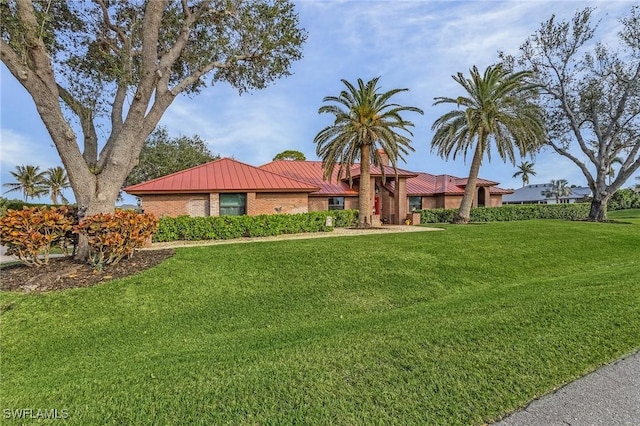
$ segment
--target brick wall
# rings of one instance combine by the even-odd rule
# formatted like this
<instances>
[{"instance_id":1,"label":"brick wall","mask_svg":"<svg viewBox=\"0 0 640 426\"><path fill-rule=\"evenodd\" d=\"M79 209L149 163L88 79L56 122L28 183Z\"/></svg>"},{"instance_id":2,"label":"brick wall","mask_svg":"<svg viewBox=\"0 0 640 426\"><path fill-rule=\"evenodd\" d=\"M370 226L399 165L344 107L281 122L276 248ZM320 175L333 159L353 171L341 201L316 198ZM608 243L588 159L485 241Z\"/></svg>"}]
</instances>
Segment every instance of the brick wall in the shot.
<instances>
[{"instance_id":1,"label":"brick wall","mask_svg":"<svg viewBox=\"0 0 640 426\"><path fill-rule=\"evenodd\" d=\"M430 209L437 208L437 201L436 197L429 197L423 196L422 199L422 209Z\"/></svg>"},{"instance_id":2,"label":"brick wall","mask_svg":"<svg viewBox=\"0 0 640 426\"><path fill-rule=\"evenodd\" d=\"M209 194L162 194L158 195L141 195L142 207L145 213L151 213L159 217L167 216L174 217L182 215L206 216L210 208L209 203Z\"/></svg>"},{"instance_id":3,"label":"brick wall","mask_svg":"<svg viewBox=\"0 0 640 426\"><path fill-rule=\"evenodd\" d=\"M308 211L327 211L328 209L328 198L326 197L311 197L311 195L308 199Z\"/></svg>"},{"instance_id":4,"label":"brick wall","mask_svg":"<svg viewBox=\"0 0 640 426\"><path fill-rule=\"evenodd\" d=\"M358 202L359 198L357 197L345 197L345 209L358 209Z\"/></svg>"},{"instance_id":5,"label":"brick wall","mask_svg":"<svg viewBox=\"0 0 640 426\"><path fill-rule=\"evenodd\" d=\"M502 195L491 195L490 198L490 206L493 207L498 207L502 206Z\"/></svg>"},{"instance_id":6,"label":"brick wall","mask_svg":"<svg viewBox=\"0 0 640 426\"><path fill-rule=\"evenodd\" d=\"M256 193L251 208L246 212L250 215L285 213L291 214L308 212L310 202L307 193Z\"/></svg>"}]
</instances>

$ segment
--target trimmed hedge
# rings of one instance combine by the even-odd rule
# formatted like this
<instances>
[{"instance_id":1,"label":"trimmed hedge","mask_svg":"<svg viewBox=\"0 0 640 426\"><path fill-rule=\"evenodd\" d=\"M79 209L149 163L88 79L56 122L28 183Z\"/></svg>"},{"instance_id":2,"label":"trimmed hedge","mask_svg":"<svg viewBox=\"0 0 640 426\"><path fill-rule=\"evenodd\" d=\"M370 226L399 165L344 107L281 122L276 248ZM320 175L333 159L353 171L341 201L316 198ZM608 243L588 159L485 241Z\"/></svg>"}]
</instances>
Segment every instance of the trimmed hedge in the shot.
<instances>
[{"instance_id":1,"label":"trimmed hedge","mask_svg":"<svg viewBox=\"0 0 640 426\"><path fill-rule=\"evenodd\" d=\"M164 242L184 240L196 241L201 240L222 240L246 237L255 237L274 236L284 234L331 231L335 227L346 227L353 226L357 220L357 210L342 210L340 211L328 211L297 214L284 214L249 216L190 217L186 216L172 217L164 217L160 219L158 229L153 238L153 242ZM333 227L326 226L326 219L330 215L333 219Z\"/></svg>"},{"instance_id":2,"label":"trimmed hedge","mask_svg":"<svg viewBox=\"0 0 640 426\"><path fill-rule=\"evenodd\" d=\"M587 218L590 210L590 204L582 203L576 203L572 204L542 204L520 205L504 205L500 207L487 207L471 208L470 221L475 222L512 221L538 219L550 219L581 220ZM429 209L420 211L421 217L421 224L432 223L450 223L458 209Z\"/></svg>"}]
</instances>

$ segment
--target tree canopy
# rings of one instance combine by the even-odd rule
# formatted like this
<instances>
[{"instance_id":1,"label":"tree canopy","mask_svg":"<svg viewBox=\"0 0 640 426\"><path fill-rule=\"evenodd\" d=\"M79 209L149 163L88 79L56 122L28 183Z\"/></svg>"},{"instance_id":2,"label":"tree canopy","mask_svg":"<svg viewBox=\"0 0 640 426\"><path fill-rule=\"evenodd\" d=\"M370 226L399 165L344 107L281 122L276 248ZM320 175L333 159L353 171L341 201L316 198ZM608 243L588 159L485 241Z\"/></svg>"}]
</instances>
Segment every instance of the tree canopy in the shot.
<instances>
[{"instance_id":1,"label":"tree canopy","mask_svg":"<svg viewBox=\"0 0 640 426\"><path fill-rule=\"evenodd\" d=\"M529 183L529 176L536 176L536 172L533 168L535 164L528 161L524 161L517 167L517 171L512 176L514 179L520 175L523 183L523 187Z\"/></svg>"},{"instance_id":2,"label":"tree canopy","mask_svg":"<svg viewBox=\"0 0 640 426\"><path fill-rule=\"evenodd\" d=\"M580 168L593 194L590 218L597 221L606 220L606 206L609 199L640 167L640 6L632 6L629 15L620 19L621 26L616 47L593 42L598 25L591 24L593 8L586 8L576 13L571 21L561 21L552 16L522 45L518 57L505 57L516 66L535 70L533 81L541 87L541 105L545 111L549 137L547 143L556 152L569 159ZM608 182L614 160L618 157L621 161L621 165Z\"/></svg>"},{"instance_id":3,"label":"tree canopy","mask_svg":"<svg viewBox=\"0 0 640 426\"><path fill-rule=\"evenodd\" d=\"M302 161L306 160L306 159L305 155L301 152L296 150L285 150L285 151L278 153L275 157L274 155L273 161L282 160L297 160Z\"/></svg>"},{"instance_id":4,"label":"tree canopy","mask_svg":"<svg viewBox=\"0 0 640 426\"><path fill-rule=\"evenodd\" d=\"M136 164L144 142L176 97L182 93L194 95L208 87L224 81L241 92L264 88L277 79L289 75L291 64L302 57L301 47L307 34L301 29L292 3L287 0L239 0L235 1L189 0L120 1L97 0L92 2L9 0L0 2L0 57L11 73L31 96L61 158L68 175L81 215L112 211L123 182ZM79 251L79 258L87 255L85 244Z\"/></svg>"},{"instance_id":5,"label":"tree canopy","mask_svg":"<svg viewBox=\"0 0 640 426\"><path fill-rule=\"evenodd\" d=\"M572 188L568 185L568 181L564 179L557 180L551 180L549 189L542 191L542 195L548 198L555 198L557 204L560 202L560 198L568 196L572 193Z\"/></svg>"},{"instance_id":6,"label":"tree canopy","mask_svg":"<svg viewBox=\"0 0 640 426\"><path fill-rule=\"evenodd\" d=\"M16 166L15 171L10 171L10 174L15 178L16 182L3 183L3 186L9 188L3 193L16 192L21 192L23 196L24 201L28 201L31 198L36 198L47 193L47 189L44 181L45 177L45 172L40 171L40 167L31 165L19 165L21 166Z\"/></svg>"},{"instance_id":7,"label":"tree canopy","mask_svg":"<svg viewBox=\"0 0 640 426\"><path fill-rule=\"evenodd\" d=\"M169 137L167 129L159 126L146 140L139 157L139 161L127 178L124 185L129 186L209 162L219 157L212 154L204 141L197 135L191 136Z\"/></svg>"}]
</instances>

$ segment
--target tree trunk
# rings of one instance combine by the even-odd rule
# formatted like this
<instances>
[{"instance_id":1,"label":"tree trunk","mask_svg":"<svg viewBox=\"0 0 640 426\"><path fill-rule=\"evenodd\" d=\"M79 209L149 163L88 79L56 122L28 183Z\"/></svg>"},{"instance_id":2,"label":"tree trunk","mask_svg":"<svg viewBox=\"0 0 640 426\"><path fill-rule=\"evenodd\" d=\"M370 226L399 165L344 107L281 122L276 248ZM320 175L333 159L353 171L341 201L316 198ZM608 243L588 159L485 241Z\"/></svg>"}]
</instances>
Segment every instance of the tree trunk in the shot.
<instances>
[{"instance_id":1,"label":"tree trunk","mask_svg":"<svg viewBox=\"0 0 640 426\"><path fill-rule=\"evenodd\" d=\"M120 189L118 182L123 182L126 176L127 170L123 168L117 174L123 178L107 179L103 174L95 175L90 181L71 183L77 203L79 220L100 213L113 213L115 209L115 205ZM87 239L80 234L75 258L82 261L87 260L89 253L89 248ZM86 164L78 164L77 167L86 167Z\"/></svg>"},{"instance_id":2,"label":"tree trunk","mask_svg":"<svg viewBox=\"0 0 640 426\"><path fill-rule=\"evenodd\" d=\"M453 223L458 224L467 224L470 219L470 212L476 192L476 184L479 171L484 153L484 140L478 140L471 166L464 193L459 210L454 216Z\"/></svg>"},{"instance_id":3,"label":"tree trunk","mask_svg":"<svg viewBox=\"0 0 640 426\"><path fill-rule=\"evenodd\" d=\"M360 179L359 184L359 201L358 205L359 211L357 228L367 228L371 226L371 198L370 168L371 156L371 145L364 145L361 149Z\"/></svg>"},{"instance_id":4,"label":"tree trunk","mask_svg":"<svg viewBox=\"0 0 640 426\"><path fill-rule=\"evenodd\" d=\"M618 189L606 185L606 177L604 173L598 173L597 179L592 187L593 197L588 220L598 222L602 222L607 221L607 205L612 194Z\"/></svg>"},{"instance_id":5,"label":"tree trunk","mask_svg":"<svg viewBox=\"0 0 640 426\"><path fill-rule=\"evenodd\" d=\"M607 203L603 203L602 200L596 200L595 197L592 201L589 216L589 221L602 222L607 221Z\"/></svg>"},{"instance_id":6,"label":"tree trunk","mask_svg":"<svg viewBox=\"0 0 640 426\"><path fill-rule=\"evenodd\" d=\"M607 209L608 201L610 198L610 194L604 197L600 194L594 192L594 196L592 200L588 220L598 222L607 222Z\"/></svg>"}]
</instances>

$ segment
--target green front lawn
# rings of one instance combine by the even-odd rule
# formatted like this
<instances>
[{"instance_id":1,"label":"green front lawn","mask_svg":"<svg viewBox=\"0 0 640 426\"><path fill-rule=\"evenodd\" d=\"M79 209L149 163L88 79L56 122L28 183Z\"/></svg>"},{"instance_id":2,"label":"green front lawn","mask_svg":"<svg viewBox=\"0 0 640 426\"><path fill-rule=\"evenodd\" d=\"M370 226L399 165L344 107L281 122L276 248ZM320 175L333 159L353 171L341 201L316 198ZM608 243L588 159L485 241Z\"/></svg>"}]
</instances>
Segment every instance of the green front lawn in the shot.
<instances>
[{"instance_id":1,"label":"green front lawn","mask_svg":"<svg viewBox=\"0 0 640 426\"><path fill-rule=\"evenodd\" d=\"M607 362L640 349L640 216L614 218L624 223L529 221L456 226L442 225L446 231L225 245L179 249L175 257L143 274L91 288L39 295L1 294L1 409L68 409L68 424L465 424L479 424L495 419Z\"/></svg>"}]
</instances>

